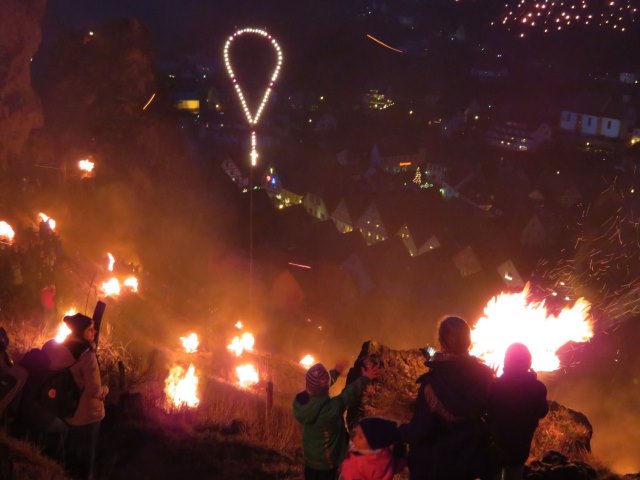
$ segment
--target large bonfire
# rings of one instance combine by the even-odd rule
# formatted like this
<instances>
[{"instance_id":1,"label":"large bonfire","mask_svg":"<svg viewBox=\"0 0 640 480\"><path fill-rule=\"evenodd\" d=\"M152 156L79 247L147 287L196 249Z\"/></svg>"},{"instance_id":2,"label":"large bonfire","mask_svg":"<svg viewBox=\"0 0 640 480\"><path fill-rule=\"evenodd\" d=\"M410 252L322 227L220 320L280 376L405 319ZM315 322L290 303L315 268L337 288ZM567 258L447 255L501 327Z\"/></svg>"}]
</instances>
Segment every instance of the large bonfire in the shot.
<instances>
[{"instance_id":1,"label":"large bonfire","mask_svg":"<svg viewBox=\"0 0 640 480\"><path fill-rule=\"evenodd\" d=\"M502 293L491 299L484 308L484 314L472 330L472 354L477 356L491 366L497 369L498 373L502 371L504 355L510 345L517 342L525 344L531 352L533 359L532 369L542 372L554 371L560 367L560 361L557 355L558 349L569 342L585 342L593 336L593 324L589 314L590 305L587 300L580 298L561 309L557 315L550 313L544 301L532 301L529 297L529 291L526 286L523 291L516 293Z\"/></svg>"}]
</instances>

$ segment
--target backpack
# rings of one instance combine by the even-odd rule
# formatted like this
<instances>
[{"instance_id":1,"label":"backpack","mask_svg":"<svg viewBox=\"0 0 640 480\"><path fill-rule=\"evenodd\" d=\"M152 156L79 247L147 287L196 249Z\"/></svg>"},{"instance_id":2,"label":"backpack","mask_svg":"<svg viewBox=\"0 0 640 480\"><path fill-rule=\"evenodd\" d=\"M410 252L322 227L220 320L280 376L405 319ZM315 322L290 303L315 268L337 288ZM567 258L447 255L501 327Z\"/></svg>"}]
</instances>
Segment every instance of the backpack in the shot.
<instances>
[{"instance_id":1,"label":"backpack","mask_svg":"<svg viewBox=\"0 0 640 480\"><path fill-rule=\"evenodd\" d=\"M71 366L61 370L55 371L48 371L43 375L43 379L38 394L37 401L46 411L59 418L68 418L74 415L78 407L82 391L77 385L71 372Z\"/></svg>"},{"instance_id":2,"label":"backpack","mask_svg":"<svg viewBox=\"0 0 640 480\"><path fill-rule=\"evenodd\" d=\"M70 370L75 363L69 367L55 371L50 369L50 360L46 353L39 349L33 349L26 353L21 363L29 372L30 389L33 393L32 400L47 413L59 418L68 418L73 416L78 406L82 391L77 385Z\"/></svg>"}]
</instances>

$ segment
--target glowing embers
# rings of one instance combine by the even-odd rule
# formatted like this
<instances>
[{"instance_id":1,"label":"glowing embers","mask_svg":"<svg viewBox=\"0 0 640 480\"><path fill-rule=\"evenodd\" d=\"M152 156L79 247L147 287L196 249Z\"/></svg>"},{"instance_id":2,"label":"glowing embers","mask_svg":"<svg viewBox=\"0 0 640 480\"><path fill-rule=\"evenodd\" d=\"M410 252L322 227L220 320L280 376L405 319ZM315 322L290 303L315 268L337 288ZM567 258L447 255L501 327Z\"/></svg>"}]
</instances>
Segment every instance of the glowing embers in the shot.
<instances>
[{"instance_id":1,"label":"glowing embers","mask_svg":"<svg viewBox=\"0 0 640 480\"><path fill-rule=\"evenodd\" d=\"M15 236L15 233L12 227L5 221L0 221L0 243L5 243L12 244Z\"/></svg>"},{"instance_id":2,"label":"glowing embers","mask_svg":"<svg viewBox=\"0 0 640 480\"><path fill-rule=\"evenodd\" d=\"M556 354L559 348L569 342L583 342L593 337L593 326L589 313L590 303L582 298L577 299L572 305L564 307L557 316L548 312L544 301L538 302L529 301L527 287L520 293L502 293L490 300L484 309L484 314L472 330L472 354L477 356L496 369L501 373L506 350L512 343L519 342L525 344L531 352L533 360L532 368L537 371L552 371L559 368L560 362Z\"/></svg>"},{"instance_id":3,"label":"glowing embers","mask_svg":"<svg viewBox=\"0 0 640 480\"><path fill-rule=\"evenodd\" d=\"M227 72L232 82L248 123L252 127L257 125L270 96L275 83L279 75L283 59L281 48L275 39L264 30L253 28L245 28L235 32L226 42L224 48L224 60ZM252 114L247 103L244 93L239 83L231 64L230 57L230 48L232 43L239 37L246 34L252 34L261 36L265 38L270 42L274 49L277 57L276 64L255 114ZM252 166L257 165L257 142L255 129L251 131L251 148L250 157Z\"/></svg>"},{"instance_id":4,"label":"glowing embers","mask_svg":"<svg viewBox=\"0 0 640 480\"><path fill-rule=\"evenodd\" d=\"M193 408L197 407L200 401L198 397L198 377L196 374L194 364L190 364L187 370L178 365L173 367L170 371L168 376L165 381L165 393L167 397L168 405L169 409L175 408L180 409L186 407Z\"/></svg>"}]
</instances>

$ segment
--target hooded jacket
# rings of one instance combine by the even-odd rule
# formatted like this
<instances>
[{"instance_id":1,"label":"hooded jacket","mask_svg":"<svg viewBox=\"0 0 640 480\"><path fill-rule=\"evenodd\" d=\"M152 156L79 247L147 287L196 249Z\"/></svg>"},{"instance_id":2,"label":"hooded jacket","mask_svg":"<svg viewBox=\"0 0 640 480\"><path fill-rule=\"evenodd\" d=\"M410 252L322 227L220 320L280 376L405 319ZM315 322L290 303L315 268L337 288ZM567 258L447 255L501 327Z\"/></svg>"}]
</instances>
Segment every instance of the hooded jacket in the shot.
<instances>
[{"instance_id":1,"label":"hooded jacket","mask_svg":"<svg viewBox=\"0 0 640 480\"><path fill-rule=\"evenodd\" d=\"M364 387L370 382L369 378L363 376L345 387L339 395L332 398L327 393L320 396L311 396L306 390L297 395L293 403L293 410L295 418L303 426L302 440L305 465L315 470L331 470L338 467L346 455L348 448L348 435L344 423L343 415L346 409L357 404Z\"/></svg>"},{"instance_id":2,"label":"hooded jacket","mask_svg":"<svg viewBox=\"0 0 640 480\"><path fill-rule=\"evenodd\" d=\"M548 412L547 391L543 383L537 380L535 372L531 371L515 372L505 372L490 389L488 408L488 420L493 437L501 452L503 466L517 466L525 463L529 455L532 439L539 422Z\"/></svg>"},{"instance_id":3,"label":"hooded jacket","mask_svg":"<svg viewBox=\"0 0 640 480\"><path fill-rule=\"evenodd\" d=\"M400 425L401 438L410 445L408 463L411 480L470 480L488 474L488 433L482 417L485 410L489 386L494 378L493 371L474 357L467 355L448 355L439 353L427 364L429 371L418 379L420 387L413 417L409 424Z\"/></svg>"},{"instance_id":4,"label":"hooded jacket","mask_svg":"<svg viewBox=\"0 0 640 480\"><path fill-rule=\"evenodd\" d=\"M350 451L342 464L341 471L340 480L392 480L395 474L399 472L404 468L405 463L403 458L394 457L392 447L387 447L367 452Z\"/></svg>"},{"instance_id":5,"label":"hooded jacket","mask_svg":"<svg viewBox=\"0 0 640 480\"><path fill-rule=\"evenodd\" d=\"M52 370L59 370L69 367L76 383L82 392L77 409L73 417L64 419L69 425L80 426L98 422L104 418L105 414L99 366L95 351L88 342L70 336L62 343L58 343L52 340L43 345L43 351L50 357Z\"/></svg>"}]
</instances>

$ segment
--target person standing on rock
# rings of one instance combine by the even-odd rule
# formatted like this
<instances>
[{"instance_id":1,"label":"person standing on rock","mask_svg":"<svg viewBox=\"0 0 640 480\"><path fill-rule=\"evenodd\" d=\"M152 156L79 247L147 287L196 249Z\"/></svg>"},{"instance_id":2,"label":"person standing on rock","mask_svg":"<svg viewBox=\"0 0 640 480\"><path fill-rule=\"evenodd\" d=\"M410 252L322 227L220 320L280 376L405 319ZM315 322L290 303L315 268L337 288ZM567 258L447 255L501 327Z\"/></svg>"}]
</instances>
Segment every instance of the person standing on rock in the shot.
<instances>
[{"instance_id":1,"label":"person standing on rock","mask_svg":"<svg viewBox=\"0 0 640 480\"><path fill-rule=\"evenodd\" d=\"M488 420L493 439L498 451L498 465L500 472L495 480L522 480L525 463L529 455L532 439L540 419L548 414L547 391L545 385L536 379L536 373L531 369L532 359L530 351L524 344L514 343L506 351L504 362L504 372L491 387L488 404Z\"/></svg>"},{"instance_id":2,"label":"person standing on rock","mask_svg":"<svg viewBox=\"0 0 640 480\"><path fill-rule=\"evenodd\" d=\"M409 444L408 466L411 480L470 480L490 478L488 447L488 432L482 417L485 411L489 388L494 378L494 372L479 360L468 353L471 345L470 329L465 320L450 315L440 322L438 330L438 341L441 349L426 363L430 370L416 381L420 386L413 417L409 423L400 426L401 439Z\"/></svg>"},{"instance_id":3,"label":"person standing on rock","mask_svg":"<svg viewBox=\"0 0 640 480\"><path fill-rule=\"evenodd\" d=\"M382 371L378 364L362 368L360 378L346 386L339 395L332 398L329 395L329 387L342 372L345 366L339 364L330 372L319 362L312 366L307 372L305 377L306 389L295 396L293 404L293 412L296 419L303 427L302 441L305 466L304 480L337 480L339 468L347 453L349 441L343 417L346 409L357 403L365 386L381 375Z\"/></svg>"}]
</instances>

